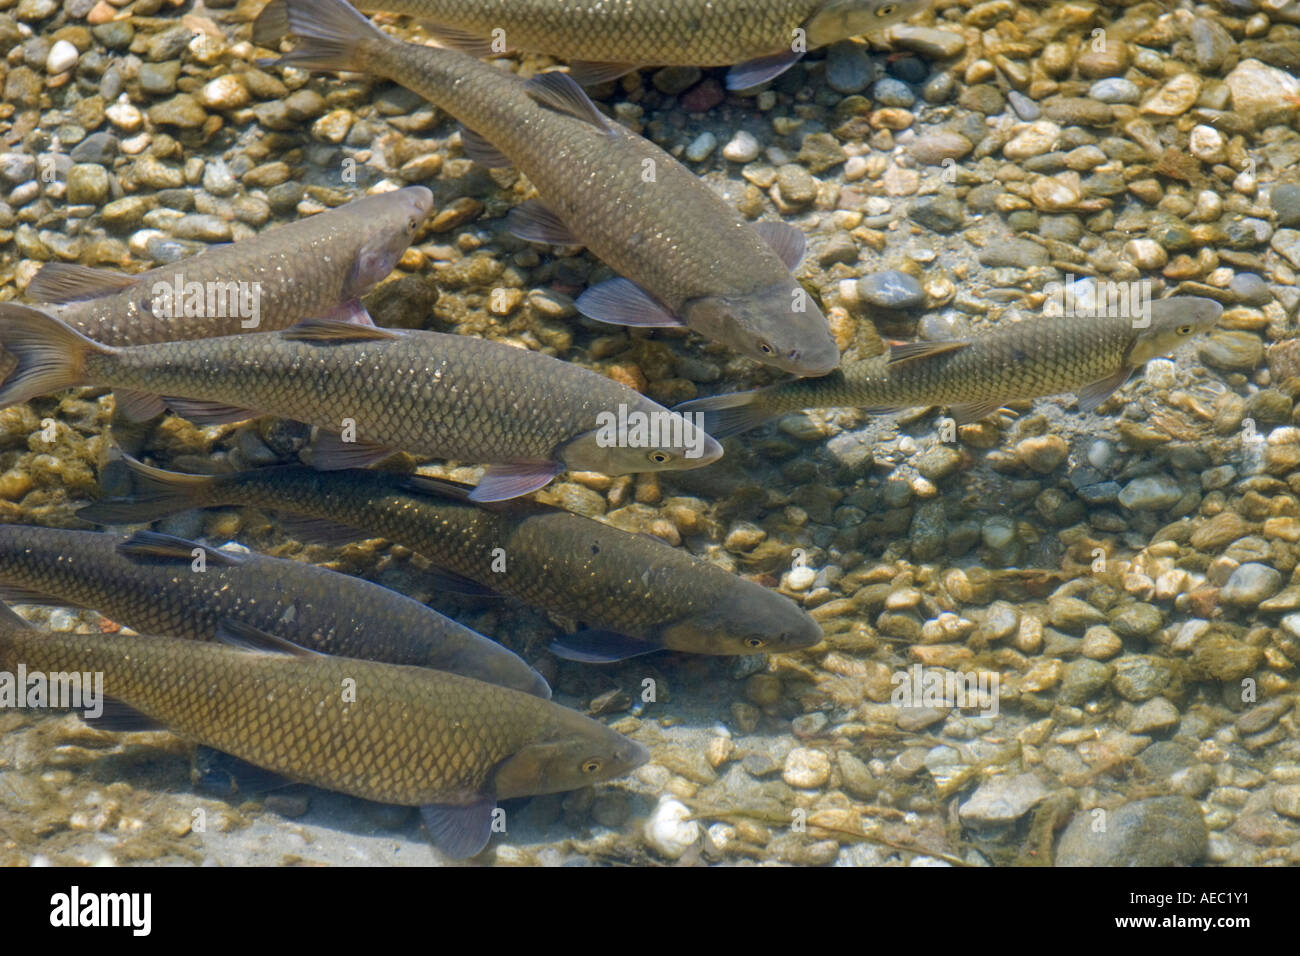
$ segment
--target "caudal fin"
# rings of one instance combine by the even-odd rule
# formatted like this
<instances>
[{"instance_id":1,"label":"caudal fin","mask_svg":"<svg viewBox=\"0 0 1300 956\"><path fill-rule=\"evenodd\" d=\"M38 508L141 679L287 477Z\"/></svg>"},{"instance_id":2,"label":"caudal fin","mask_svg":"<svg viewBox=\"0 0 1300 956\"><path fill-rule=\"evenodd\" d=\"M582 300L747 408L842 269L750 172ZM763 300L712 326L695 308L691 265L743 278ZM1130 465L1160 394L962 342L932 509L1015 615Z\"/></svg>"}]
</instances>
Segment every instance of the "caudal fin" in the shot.
<instances>
[{"instance_id":1,"label":"caudal fin","mask_svg":"<svg viewBox=\"0 0 1300 956\"><path fill-rule=\"evenodd\" d=\"M82 370L85 357L90 352L107 353L111 350L92 341L46 313L29 307L6 303L0 305L0 342L17 364L0 387L0 408L18 404L77 385L86 384Z\"/></svg>"},{"instance_id":2,"label":"caudal fin","mask_svg":"<svg viewBox=\"0 0 1300 956\"><path fill-rule=\"evenodd\" d=\"M218 476L192 475L168 471L147 465L123 454L119 460L124 465L130 481L130 493L104 498L78 510L77 516L88 522L107 525L146 522L204 505L202 493L218 480Z\"/></svg>"},{"instance_id":3,"label":"caudal fin","mask_svg":"<svg viewBox=\"0 0 1300 956\"><path fill-rule=\"evenodd\" d=\"M383 43L393 42L364 16L343 0L272 0L254 22L253 38L258 45L276 49L281 39L289 38L294 41L294 49L273 62L278 65L291 65L314 70L365 71L362 45L369 40L377 40Z\"/></svg>"},{"instance_id":4,"label":"caudal fin","mask_svg":"<svg viewBox=\"0 0 1300 956\"><path fill-rule=\"evenodd\" d=\"M746 392L721 395L687 401L674 407L673 411L683 414L690 413L699 413L703 415L701 426L707 434L719 440L748 431L763 424L773 418L774 414L761 404L758 399L763 390L755 390Z\"/></svg>"}]
</instances>

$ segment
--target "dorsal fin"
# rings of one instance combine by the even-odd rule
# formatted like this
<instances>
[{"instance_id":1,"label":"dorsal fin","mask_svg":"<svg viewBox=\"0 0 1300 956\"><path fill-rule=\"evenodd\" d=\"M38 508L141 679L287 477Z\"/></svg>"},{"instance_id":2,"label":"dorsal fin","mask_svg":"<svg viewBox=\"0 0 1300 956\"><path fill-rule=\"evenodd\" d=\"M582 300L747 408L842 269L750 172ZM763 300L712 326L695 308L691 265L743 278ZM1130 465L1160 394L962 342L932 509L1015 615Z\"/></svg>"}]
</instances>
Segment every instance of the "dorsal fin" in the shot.
<instances>
[{"instance_id":1,"label":"dorsal fin","mask_svg":"<svg viewBox=\"0 0 1300 956\"><path fill-rule=\"evenodd\" d=\"M95 298L117 292L138 282L137 276L69 263L51 262L41 267L23 292L27 297L38 302L58 304Z\"/></svg>"},{"instance_id":2,"label":"dorsal fin","mask_svg":"<svg viewBox=\"0 0 1300 956\"><path fill-rule=\"evenodd\" d=\"M294 643L282 637L268 633L243 622L227 618L220 621L214 639L218 642L234 648L252 652L304 657L316 657L325 656Z\"/></svg>"},{"instance_id":3,"label":"dorsal fin","mask_svg":"<svg viewBox=\"0 0 1300 956\"><path fill-rule=\"evenodd\" d=\"M613 135L614 131L605 117L571 76L563 72L552 71L536 75L525 83L526 92L540 105L589 123L609 135Z\"/></svg>"},{"instance_id":4,"label":"dorsal fin","mask_svg":"<svg viewBox=\"0 0 1300 956\"><path fill-rule=\"evenodd\" d=\"M244 560L243 556L229 553L202 545L196 542L170 535L148 531L138 531L120 543L116 549L119 554L137 563L182 563L187 565L194 561L196 549L204 552L204 559L207 564L231 567L239 565Z\"/></svg>"},{"instance_id":5,"label":"dorsal fin","mask_svg":"<svg viewBox=\"0 0 1300 956\"><path fill-rule=\"evenodd\" d=\"M307 319L279 333L284 340L331 344L342 344L351 342L396 339L401 337L401 331L372 326L368 327L335 320L314 318Z\"/></svg>"}]
</instances>

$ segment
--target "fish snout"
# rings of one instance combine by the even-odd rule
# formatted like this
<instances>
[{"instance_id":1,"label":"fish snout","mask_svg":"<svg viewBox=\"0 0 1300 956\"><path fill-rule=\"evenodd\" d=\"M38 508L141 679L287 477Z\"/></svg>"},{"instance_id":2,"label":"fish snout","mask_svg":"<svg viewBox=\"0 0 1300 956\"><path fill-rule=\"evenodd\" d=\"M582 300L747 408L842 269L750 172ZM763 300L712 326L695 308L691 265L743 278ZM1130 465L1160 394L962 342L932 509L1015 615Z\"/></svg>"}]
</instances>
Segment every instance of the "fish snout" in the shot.
<instances>
[{"instance_id":1,"label":"fish snout","mask_svg":"<svg viewBox=\"0 0 1300 956\"><path fill-rule=\"evenodd\" d=\"M833 372L840 364L840 351L828 334L826 341L810 348L793 347L785 354L785 365L787 370L802 377L819 377Z\"/></svg>"},{"instance_id":2,"label":"fish snout","mask_svg":"<svg viewBox=\"0 0 1300 956\"><path fill-rule=\"evenodd\" d=\"M616 759L630 770L641 766L647 763L650 757L650 752L647 746L635 740L625 739L625 744L616 754Z\"/></svg>"}]
</instances>

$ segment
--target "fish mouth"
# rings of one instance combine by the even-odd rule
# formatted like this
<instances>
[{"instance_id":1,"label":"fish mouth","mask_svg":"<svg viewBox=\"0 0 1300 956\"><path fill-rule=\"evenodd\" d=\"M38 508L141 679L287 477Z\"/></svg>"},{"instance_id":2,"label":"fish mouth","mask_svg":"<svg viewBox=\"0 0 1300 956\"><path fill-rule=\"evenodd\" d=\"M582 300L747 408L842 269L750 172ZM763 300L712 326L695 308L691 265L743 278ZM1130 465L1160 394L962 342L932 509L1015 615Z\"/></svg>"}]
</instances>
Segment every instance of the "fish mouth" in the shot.
<instances>
[{"instance_id":1,"label":"fish mouth","mask_svg":"<svg viewBox=\"0 0 1300 956\"><path fill-rule=\"evenodd\" d=\"M642 766L650 760L650 751L648 747L638 741L627 739L627 745L619 755L623 763L630 770Z\"/></svg>"}]
</instances>

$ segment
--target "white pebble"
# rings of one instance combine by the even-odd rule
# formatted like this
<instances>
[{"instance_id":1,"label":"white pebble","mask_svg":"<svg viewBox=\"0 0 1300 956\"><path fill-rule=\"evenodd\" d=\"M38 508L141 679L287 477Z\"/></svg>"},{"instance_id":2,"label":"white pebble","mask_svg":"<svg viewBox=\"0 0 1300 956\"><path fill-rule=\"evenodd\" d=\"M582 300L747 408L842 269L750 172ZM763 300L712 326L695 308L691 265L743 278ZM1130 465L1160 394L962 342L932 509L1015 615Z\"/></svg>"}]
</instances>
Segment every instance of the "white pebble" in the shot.
<instances>
[{"instance_id":1,"label":"white pebble","mask_svg":"<svg viewBox=\"0 0 1300 956\"><path fill-rule=\"evenodd\" d=\"M697 822L689 819L691 811L679 801L671 798L662 798L645 823L644 832L646 842L663 857L675 860L684 855L699 838L701 830Z\"/></svg>"},{"instance_id":2,"label":"white pebble","mask_svg":"<svg viewBox=\"0 0 1300 956\"><path fill-rule=\"evenodd\" d=\"M1169 388L1175 384L1175 363L1169 359L1159 358L1148 361L1144 375L1146 382L1154 388Z\"/></svg>"},{"instance_id":3,"label":"white pebble","mask_svg":"<svg viewBox=\"0 0 1300 956\"><path fill-rule=\"evenodd\" d=\"M812 585L816 578L817 573L814 569L804 566L792 568L786 576L786 584L789 589L795 591L803 591Z\"/></svg>"},{"instance_id":4,"label":"white pebble","mask_svg":"<svg viewBox=\"0 0 1300 956\"><path fill-rule=\"evenodd\" d=\"M821 751L808 748L795 748L787 755L782 772L782 779L790 786L805 789L818 788L828 781L830 773L830 761L828 755Z\"/></svg>"},{"instance_id":5,"label":"white pebble","mask_svg":"<svg viewBox=\"0 0 1300 956\"><path fill-rule=\"evenodd\" d=\"M1189 150L1196 158L1205 163L1215 164L1224 162L1227 158L1226 147L1222 134L1213 127L1206 125L1197 125L1192 130L1189 137Z\"/></svg>"},{"instance_id":6,"label":"white pebble","mask_svg":"<svg viewBox=\"0 0 1300 956\"><path fill-rule=\"evenodd\" d=\"M105 115L113 125L124 132L133 133L141 128L143 121L143 117L139 109L130 103L118 102L109 107L105 111Z\"/></svg>"},{"instance_id":7,"label":"white pebble","mask_svg":"<svg viewBox=\"0 0 1300 956\"><path fill-rule=\"evenodd\" d=\"M844 176L845 180L850 182L858 180L865 176L869 168L869 163L866 157L860 155L850 157L847 161L844 167Z\"/></svg>"},{"instance_id":8,"label":"white pebble","mask_svg":"<svg viewBox=\"0 0 1300 956\"><path fill-rule=\"evenodd\" d=\"M756 138L748 132L741 130L736 133L723 149L723 157L730 161L740 163L748 163L757 158L760 146Z\"/></svg>"},{"instance_id":9,"label":"white pebble","mask_svg":"<svg viewBox=\"0 0 1300 956\"><path fill-rule=\"evenodd\" d=\"M51 47L45 63L46 71L51 75L58 75L71 69L77 64L79 57L78 49L69 41L62 39L55 42Z\"/></svg>"}]
</instances>

